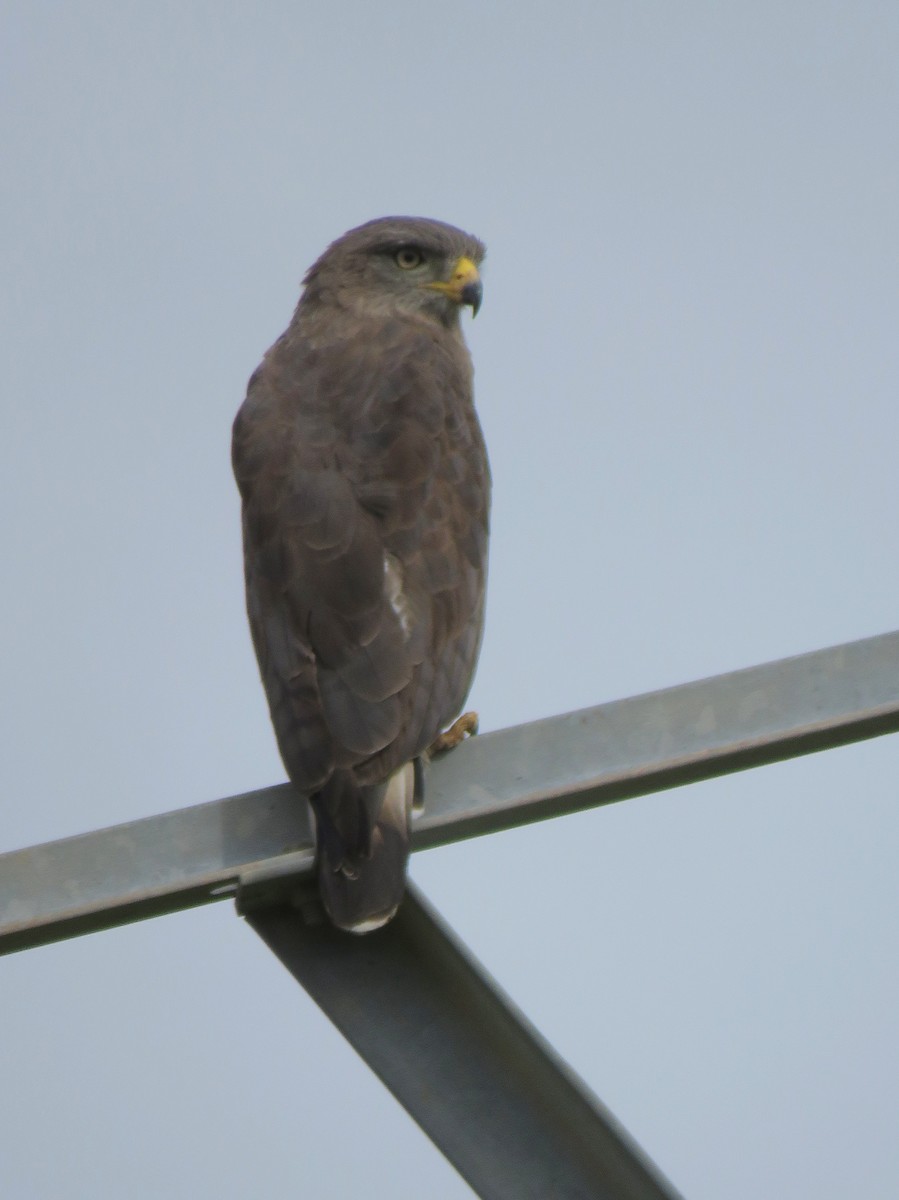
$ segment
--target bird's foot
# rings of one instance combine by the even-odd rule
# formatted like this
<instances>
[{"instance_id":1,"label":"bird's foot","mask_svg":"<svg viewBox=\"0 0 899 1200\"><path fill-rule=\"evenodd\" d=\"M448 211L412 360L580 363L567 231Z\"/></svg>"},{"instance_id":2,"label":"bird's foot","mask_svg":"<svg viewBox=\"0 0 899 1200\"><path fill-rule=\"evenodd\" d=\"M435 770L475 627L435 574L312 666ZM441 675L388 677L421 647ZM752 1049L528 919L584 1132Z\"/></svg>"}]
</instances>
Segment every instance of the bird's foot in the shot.
<instances>
[{"instance_id":1,"label":"bird's foot","mask_svg":"<svg viewBox=\"0 0 899 1200\"><path fill-rule=\"evenodd\" d=\"M465 713L458 718L449 729L439 735L430 746L428 753L430 757L446 752L456 747L466 738L477 734L479 719L478 713L471 711Z\"/></svg>"}]
</instances>

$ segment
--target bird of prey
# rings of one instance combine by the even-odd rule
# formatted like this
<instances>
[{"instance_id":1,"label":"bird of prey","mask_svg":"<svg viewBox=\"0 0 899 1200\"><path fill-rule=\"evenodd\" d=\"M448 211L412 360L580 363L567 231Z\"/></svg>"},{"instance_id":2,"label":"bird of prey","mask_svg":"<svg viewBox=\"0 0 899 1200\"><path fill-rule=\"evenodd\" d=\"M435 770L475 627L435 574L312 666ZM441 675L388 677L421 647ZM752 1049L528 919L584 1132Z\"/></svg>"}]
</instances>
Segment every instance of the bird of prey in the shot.
<instances>
[{"instance_id":1,"label":"bird of prey","mask_svg":"<svg viewBox=\"0 0 899 1200\"><path fill-rule=\"evenodd\" d=\"M292 783L311 800L316 828L319 888L326 912L337 927L362 933L388 922L403 896L412 802L420 800L423 759L434 749L446 749L472 730L476 717L468 713L443 733L460 712L471 682L481 640L485 590L490 478L484 442L473 402L471 360L460 329L461 308L480 308L482 243L457 228L431 219L388 217L369 222L337 239L309 269L293 319L254 373L233 430L233 465L242 500L247 606L252 635L280 752Z\"/></svg>"}]
</instances>

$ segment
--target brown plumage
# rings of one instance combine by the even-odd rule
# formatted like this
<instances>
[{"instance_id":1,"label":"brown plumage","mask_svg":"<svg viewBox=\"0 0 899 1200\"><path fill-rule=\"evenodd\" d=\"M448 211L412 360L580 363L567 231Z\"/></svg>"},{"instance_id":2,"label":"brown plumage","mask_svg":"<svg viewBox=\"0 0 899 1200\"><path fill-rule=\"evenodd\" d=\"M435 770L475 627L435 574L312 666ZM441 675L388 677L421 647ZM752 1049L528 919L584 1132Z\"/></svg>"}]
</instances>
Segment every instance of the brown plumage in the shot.
<instances>
[{"instance_id":1,"label":"brown plumage","mask_svg":"<svg viewBox=\"0 0 899 1200\"><path fill-rule=\"evenodd\" d=\"M458 319L462 305L479 306L481 242L448 225L423 219L384 218L355 229L334 243L310 269L293 319L254 374L234 426L233 465L242 498L247 600L251 630L281 755L293 784L311 799L317 827L321 895L335 925L360 931L382 924L394 913L403 893L415 763L462 708L477 659L483 620L490 480L486 454L472 398L472 367Z\"/></svg>"}]
</instances>

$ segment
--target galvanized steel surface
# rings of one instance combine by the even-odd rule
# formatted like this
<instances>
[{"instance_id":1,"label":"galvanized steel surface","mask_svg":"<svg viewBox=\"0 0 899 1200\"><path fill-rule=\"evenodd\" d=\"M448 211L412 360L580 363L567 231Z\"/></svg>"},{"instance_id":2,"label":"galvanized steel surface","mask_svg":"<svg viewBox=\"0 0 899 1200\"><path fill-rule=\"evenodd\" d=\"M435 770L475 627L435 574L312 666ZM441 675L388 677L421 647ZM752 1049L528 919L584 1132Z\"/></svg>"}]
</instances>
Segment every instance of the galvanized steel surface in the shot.
<instances>
[{"instance_id":1,"label":"galvanized steel surface","mask_svg":"<svg viewBox=\"0 0 899 1200\"><path fill-rule=\"evenodd\" d=\"M562 1062L412 887L396 918L385 928L362 938L339 932L324 923L309 926L288 906L246 913L252 926L475 1191L486 1200L675 1200L678 1194L576 1075Z\"/></svg>"},{"instance_id":2,"label":"galvanized steel surface","mask_svg":"<svg viewBox=\"0 0 899 1200\"><path fill-rule=\"evenodd\" d=\"M414 847L421 849L899 730L899 633L892 633L480 736L433 763L428 773L426 810L415 820ZM314 865L312 833L306 809L288 785L281 785L10 853L0 856L0 954L236 895L238 885L267 889L270 899L289 881L310 874Z\"/></svg>"},{"instance_id":3,"label":"galvanized steel surface","mask_svg":"<svg viewBox=\"0 0 899 1200\"><path fill-rule=\"evenodd\" d=\"M315 861L308 811L286 784L0 856L0 951L8 951L233 896L247 919L480 1196L495 1200L588 1200L675 1200L677 1194L608 1113L506 999L413 889L392 925L363 939L340 933L323 922L309 879ZM425 812L415 820L414 845L423 848L899 730L899 632L533 723L477 738L431 766Z\"/></svg>"}]
</instances>

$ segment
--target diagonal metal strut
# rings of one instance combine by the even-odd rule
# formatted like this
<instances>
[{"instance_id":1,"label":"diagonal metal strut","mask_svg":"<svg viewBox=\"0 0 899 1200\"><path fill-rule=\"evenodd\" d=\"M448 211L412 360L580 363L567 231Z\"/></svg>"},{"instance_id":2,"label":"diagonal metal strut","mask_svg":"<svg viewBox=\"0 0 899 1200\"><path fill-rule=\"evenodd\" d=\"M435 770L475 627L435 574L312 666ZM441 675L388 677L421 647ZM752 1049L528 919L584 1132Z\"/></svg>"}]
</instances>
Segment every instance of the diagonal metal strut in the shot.
<instances>
[{"instance_id":1,"label":"diagonal metal strut","mask_svg":"<svg viewBox=\"0 0 899 1200\"><path fill-rule=\"evenodd\" d=\"M678 1194L600 1102L565 1065L476 962L412 886L398 914L387 927L363 938L342 934L326 924L307 926L294 910L278 907L245 913L251 925L474 1190L487 1200L678 1200Z\"/></svg>"},{"instance_id":2,"label":"diagonal metal strut","mask_svg":"<svg viewBox=\"0 0 899 1200\"><path fill-rule=\"evenodd\" d=\"M865 739L899 730L899 634L895 632L472 738L430 767L425 812L415 821L413 845L421 849ZM0 855L0 954L237 895L238 888L275 898L282 881L313 871L314 853L308 814L289 786L282 785Z\"/></svg>"}]
</instances>

